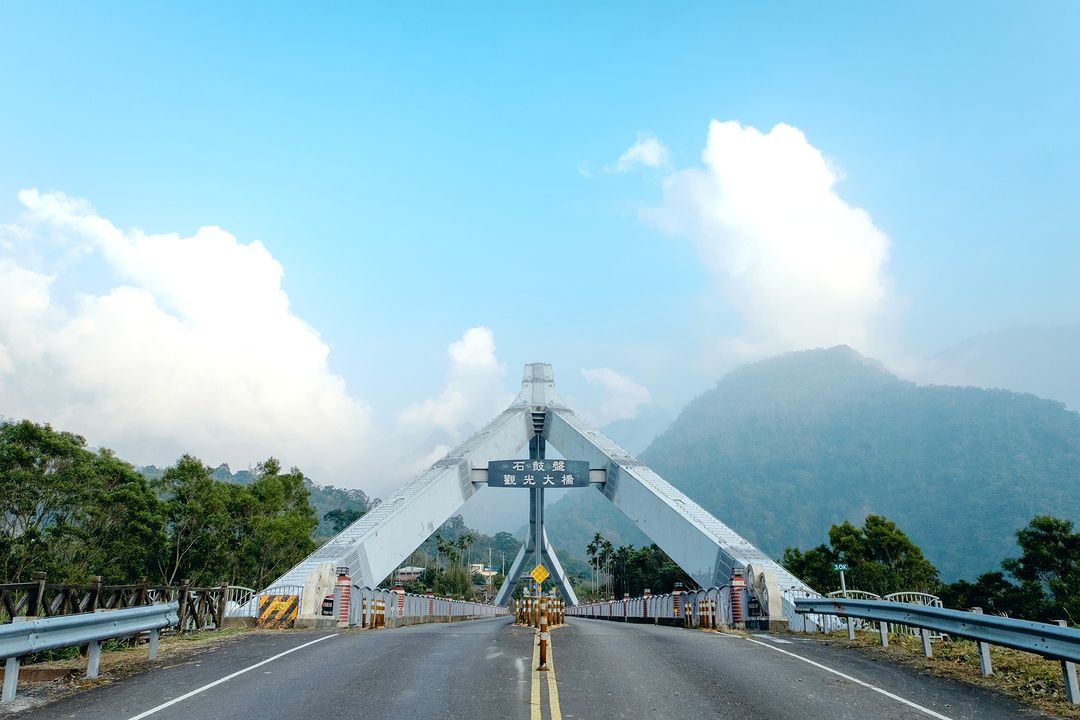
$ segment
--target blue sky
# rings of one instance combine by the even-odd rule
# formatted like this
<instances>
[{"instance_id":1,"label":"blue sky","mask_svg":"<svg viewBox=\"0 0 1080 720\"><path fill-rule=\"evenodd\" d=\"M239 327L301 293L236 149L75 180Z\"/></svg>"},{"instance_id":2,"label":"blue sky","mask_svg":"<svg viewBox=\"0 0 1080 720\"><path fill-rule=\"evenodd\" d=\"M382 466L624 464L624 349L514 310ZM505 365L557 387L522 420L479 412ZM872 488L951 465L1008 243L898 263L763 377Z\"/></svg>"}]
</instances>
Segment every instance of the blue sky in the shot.
<instances>
[{"instance_id":1,"label":"blue sky","mask_svg":"<svg viewBox=\"0 0 1080 720\"><path fill-rule=\"evenodd\" d=\"M672 218L694 192L684 173L700 173L711 121L734 121L767 135L779 122L797 129L838 175L833 191L848 207L864 209L888 245L870 277L889 297L876 301L874 317L852 320L879 339L855 346L915 373L918 358L975 334L1011 326L1080 322L1080 247L1076 206L1080 159L1075 123L1080 107L1080 5L1073 3L689 3L676 10L651 4L410 4L408 8L326 4L315 10L290 4L28 3L0 4L0 222L24 226L19 190L31 188L85 200L118 229L192 236L201 226L219 226L245 245L259 240L283 269L290 314L311 326L328 348L328 372L345 380L348 397L371 409L371 427L392 425L404 408L453 395L454 369L446 350L471 327L489 327L501 371L483 392L513 391L522 362L550 360L566 393L603 418L603 402L631 386L588 381L581 369L611 369L672 411L739 360L845 337L846 328L825 328L820 336L771 335L749 296L708 258L731 229L688 229ZM19 266L53 278L50 303L74 307L78 297L146 281L95 250L82 251L77 265L58 263L62 250L40 251L26 238L0 247ZM6 381L9 409L52 420L64 400L36 407L13 395L31 361L14 359ZM667 150L662 160L615 171L619 159L634 143L652 136ZM481 410L416 431L424 438L447 442ZM135 449L139 434L118 422L100 441ZM266 324L266 352L281 352L291 337ZM176 447L215 447L178 437Z\"/></svg>"}]
</instances>

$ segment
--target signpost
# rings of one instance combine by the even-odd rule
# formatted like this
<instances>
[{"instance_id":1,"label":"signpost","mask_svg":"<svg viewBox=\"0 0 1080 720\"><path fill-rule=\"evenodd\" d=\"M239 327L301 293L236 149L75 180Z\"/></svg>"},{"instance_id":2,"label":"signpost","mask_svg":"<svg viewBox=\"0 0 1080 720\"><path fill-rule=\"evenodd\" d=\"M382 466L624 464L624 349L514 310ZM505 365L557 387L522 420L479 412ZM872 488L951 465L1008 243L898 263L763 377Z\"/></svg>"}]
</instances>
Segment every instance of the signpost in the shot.
<instances>
[{"instance_id":1,"label":"signpost","mask_svg":"<svg viewBox=\"0 0 1080 720\"><path fill-rule=\"evenodd\" d=\"M841 590L843 597L847 598L846 582L844 572L850 569L847 563L833 563L832 568L840 573L840 578ZM851 617L847 617L846 620L847 631L849 640L854 640L855 638L853 621Z\"/></svg>"},{"instance_id":2,"label":"signpost","mask_svg":"<svg viewBox=\"0 0 1080 720\"><path fill-rule=\"evenodd\" d=\"M832 568L840 573L841 590L845 598L846 596L846 592L845 571L849 570L849 565L846 563L833 563Z\"/></svg>"},{"instance_id":3,"label":"signpost","mask_svg":"<svg viewBox=\"0 0 1080 720\"><path fill-rule=\"evenodd\" d=\"M506 587L512 588L523 570L523 558L530 553L535 556L535 567L530 576L537 582L537 597L541 595L543 581L551 575L543 565L544 543L544 489L586 488L590 486L590 466L588 461L545 458L545 440L534 417L534 434L529 443L529 459L489 460L484 481L473 480L475 484L482 481L487 487L518 488L528 489L530 497L530 532L519 556L515 562L500 594L500 599ZM555 581L565 593L571 592L569 587L562 587L567 582L557 560L552 557L550 562L559 574Z\"/></svg>"},{"instance_id":4,"label":"signpost","mask_svg":"<svg viewBox=\"0 0 1080 720\"><path fill-rule=\"evenodd\" d=\"M542 488L572 488L589 486L589 465L587 461L540 459L522 460L498 460L489 462L487 473L487 487Z\"/></svg>"},{"instance_id":5,"label":"signpost","mask_svg":"<svg viewBox=\"0 0 1080 720\"><path fill-rule=\"evenodd\" d=\"M540 585L549 577L550 573L542 564L537 564L535 568L530 572L530 576Z\"/></svg>"}]
</instances>

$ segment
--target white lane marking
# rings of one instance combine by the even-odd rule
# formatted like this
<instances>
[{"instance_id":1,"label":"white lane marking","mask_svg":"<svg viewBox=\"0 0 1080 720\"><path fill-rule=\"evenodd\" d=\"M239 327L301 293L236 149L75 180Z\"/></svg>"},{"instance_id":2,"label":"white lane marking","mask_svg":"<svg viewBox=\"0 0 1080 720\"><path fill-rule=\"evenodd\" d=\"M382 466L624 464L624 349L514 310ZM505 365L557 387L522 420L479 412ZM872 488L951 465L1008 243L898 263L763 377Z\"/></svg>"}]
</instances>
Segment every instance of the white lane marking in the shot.
<instances>
[{"instance_id":1,"label":"white lane marking","mask_svg":"<svg viewBox=\"0 0 1080 720\"><path fill-rule=\"evenodd\" d=\"M793 644L792 641L784 639L763 634L754 634L754 636L777 644Z\"/></svg>"},{"instance_id":2,"label":"white lane marking","mask_svg":"<svg viewBox=\"0 0 1080 720\"><path fill-rule=\"evenodd\" d=\"M140 720L173 705L230 680L282 657L328 639L339 636L335 634L325 636L285 651L205 685L130 718L127 720Z\"/></svg>"},{"instance_id":3,"label":"white lane marking","mask_svg":"<svg viewBox=\"0 0 1080 720\"><path fill-rule=\"evenodd\" d=\"M769 649L789 656L862 686L939 720L953 720L953 719L878 687L809 659L788 651L751 638L745 638L748 641Z\"/></svg>"}]
</instances>

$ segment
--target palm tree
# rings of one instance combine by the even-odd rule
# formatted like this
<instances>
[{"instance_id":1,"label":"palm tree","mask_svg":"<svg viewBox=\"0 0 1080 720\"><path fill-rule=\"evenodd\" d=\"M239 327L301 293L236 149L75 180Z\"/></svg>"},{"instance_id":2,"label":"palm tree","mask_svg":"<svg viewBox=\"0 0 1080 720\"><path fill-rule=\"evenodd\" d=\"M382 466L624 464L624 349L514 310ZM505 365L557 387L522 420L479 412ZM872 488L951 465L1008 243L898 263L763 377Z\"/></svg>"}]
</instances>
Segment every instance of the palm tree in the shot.
<instances>
[{"instance_id":1,"label":"palm tree","mask_svg":"<svg viewBox=\"0 0 1080 720\"><path fill-rule=\"evenodd\" d=\"M606 542L600 533L596 532L593 539L587 547L587 551L593 570L593 585L595 589L599 583L598 576L598 555L605 542Z\"/></svg>"},{"instance_id":2,"label":"palm tree","mask_svg":"<svg viewBox=\"0 0 1080 720\"><path fill-rule=\"evenodd\" d=\"M611 584L612 576L610 570L613 569L613 563L615 556L615 551L612 543L604 538L599 553L599 563L600 567L609 570L608 577L608 581L609 596L613 591Z\"/></svg>"},{"instance_id":3,"label":"palm tree","mask_svg":"<svg viewBox=\"0 0 1080 720\"><path fill-rule=\"evenodd\" d=\"M473 543L475 539L474 535L470 532L466 532L460 536L456 542L456 546L460 549L462 557L465 557L465 553Z\"/></svg>"}]
</instances>

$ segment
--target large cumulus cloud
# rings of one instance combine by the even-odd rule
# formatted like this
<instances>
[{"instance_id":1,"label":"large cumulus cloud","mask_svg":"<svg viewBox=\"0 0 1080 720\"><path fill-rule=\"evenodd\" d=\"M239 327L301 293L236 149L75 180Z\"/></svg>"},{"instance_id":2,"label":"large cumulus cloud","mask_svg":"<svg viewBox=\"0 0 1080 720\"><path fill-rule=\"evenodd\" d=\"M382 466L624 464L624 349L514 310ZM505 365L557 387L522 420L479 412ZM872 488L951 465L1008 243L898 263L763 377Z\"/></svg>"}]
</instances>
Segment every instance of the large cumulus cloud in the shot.
<instances>
[{"instance_id":1,"label":"large cumulus cloud","mask_svg":"<svg viewBox=\"0 0 1080 720\"><path fill-rule=\"evenodd\" d=\"M886 271L890 242L864 209L851 206L837 193L838 171L798 128L780 123L767 132L733 122L711 122L700 165L677 171L664 178L664 204L646 215L669 231L694 237L705 265L714 277L724 305L735 310L743 326L740 335L727 338L729 349L742 359L780 351L846 343L866 351L881 350L883 324L889 314L890 284Z\"/></svg>"}]
</instances>

